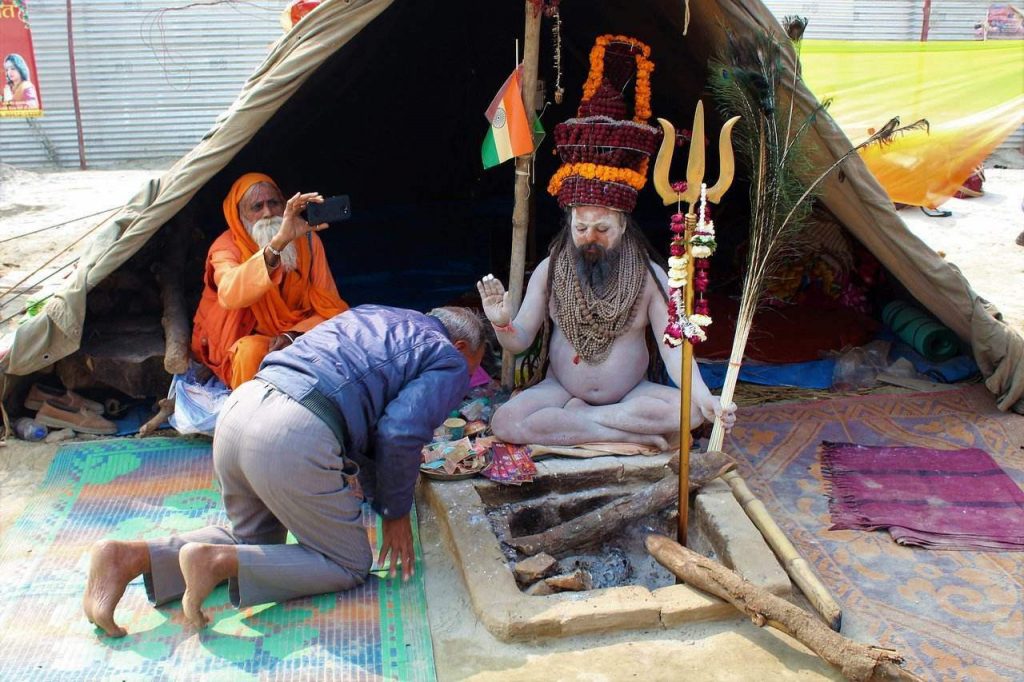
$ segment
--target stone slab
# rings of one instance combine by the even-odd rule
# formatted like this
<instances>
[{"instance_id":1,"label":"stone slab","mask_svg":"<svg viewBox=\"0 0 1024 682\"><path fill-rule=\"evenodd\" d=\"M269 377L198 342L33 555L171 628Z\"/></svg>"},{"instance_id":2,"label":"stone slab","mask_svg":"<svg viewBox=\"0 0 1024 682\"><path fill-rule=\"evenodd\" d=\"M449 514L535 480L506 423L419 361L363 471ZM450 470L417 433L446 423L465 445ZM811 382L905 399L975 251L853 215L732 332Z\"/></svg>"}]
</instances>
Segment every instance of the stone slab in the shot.
<instances>
[{"instance_id":1,"label":"stone slab","mask_svg":"<svg viewBox=\"0 0 1024 682\"><path fill-rule=\"evenodd\" d=\"M750 582L779 596L788 596L792 594L792 585L789 577L760 533L746 514L726 483L721 482L725 489L707 487L696 496L695 507L696 520L704 538L710 543L721 563L734 570Z\"/></svg>"}]
</instances>

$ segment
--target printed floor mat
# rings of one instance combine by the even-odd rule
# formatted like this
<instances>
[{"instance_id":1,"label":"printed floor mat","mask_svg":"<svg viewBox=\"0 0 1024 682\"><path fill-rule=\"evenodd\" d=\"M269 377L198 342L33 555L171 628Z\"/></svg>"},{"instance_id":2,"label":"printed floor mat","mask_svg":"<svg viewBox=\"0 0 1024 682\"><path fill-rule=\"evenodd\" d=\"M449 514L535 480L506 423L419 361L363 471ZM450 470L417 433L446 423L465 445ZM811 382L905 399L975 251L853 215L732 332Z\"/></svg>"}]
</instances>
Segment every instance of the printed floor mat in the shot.
<instances>
[{"instance_id":1,"label":"printed floor mat","mask_svg":"<svg viewBox=\"0 0 1024 682\"><path fill-rule=\"evenodd\" d=\"M237 610L229 604L226 585L217 588L204 604L212 623L199 634L185 622L178 601L157 609L148 603L141 577L129 585L115 615L129 634L121 640L104 637L82 615L81 600L88 568L88 548L102 537L127 540L155 538L226 521L212 472L211 449L208 442L171 438L109 440L67 445L58 452L36 497L0 545L0 572L6 584L0 595L0 679L5 680L335 680L435 680L435 674L423 579L422 550L415 536L418 570L409 583L371 577L356 590ZM380 521L366 506L364 510L372 546L377 546Z\"/></svg>"},{"instance_id":2,"label":"printed floor mat","mask_svg":"<svg viewBox=\"0 0 1024 682\"><path fill-rule=\"evenodd\" d=\"M886 531L827 530L832 524L818 450L821 441L848 442L869 445L901 445L943 449L980 448L989 453L1018 485L1024 485L1024 417L998 412L983 385L967 389L925 394L881 395L741 409L737 425L727 439L726 449L740 460L740 471L805 558L813 565L843 609L843 634L862 642L896 648L907 660L908 669L930 680L1024 680L1024 554L1017 552L948 551L904 547L895 543Z\"/></svg>"}]
</instances>

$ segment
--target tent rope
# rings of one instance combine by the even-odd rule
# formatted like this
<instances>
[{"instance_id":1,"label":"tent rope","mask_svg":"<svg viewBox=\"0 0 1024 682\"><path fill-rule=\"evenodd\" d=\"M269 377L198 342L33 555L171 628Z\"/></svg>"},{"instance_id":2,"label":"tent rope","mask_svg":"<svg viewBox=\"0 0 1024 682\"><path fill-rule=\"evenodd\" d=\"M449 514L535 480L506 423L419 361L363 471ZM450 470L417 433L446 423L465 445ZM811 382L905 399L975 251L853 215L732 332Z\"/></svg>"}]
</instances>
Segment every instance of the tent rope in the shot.
<instances>
[{"instance_id":1,"label":"tent rope","mask_svg":"<svg viewBox=\"0 0 1024 682\"><path fill-rule=\"evenodd\" d=\"M0 325L5 324L11 320L27 312L32 306L41 304L53 296L53 292L23 307L17 312L1 320ZM31 286L38 286L50 278L69 267L77 263L81 259L75 258L64 265L50 273ZM11 300L28 294L29 292L25 291L14 296ZM10 305L9 301L4 305Z\"/></svg>"},{"instance_id":2,"label":"tent rope","mask_svg":"<svg viewBox=\"0 0 1024 682\"><path fill-rule=\"evenodd\" d=\"M0 240L0 244L15 240L23 237L54 229L105 213L109 213L118 210L118 206L113 208L105 209L94 213L71 219L67 221L21 234L10 237Z\"/></svg>"},{"instance_id":3,"label":"tent rope","mask_svg":"<svg viewBox=\"0 0 1024 682\"><path fill-rule=\"evenodd\" d=\"M2 293L0 293L0 303L9 294L14 291L28 280L45 268L48 265L105 224L105 222L100 222L77 239L56 254L28 275Z\"/></svg>"}]
</instances>

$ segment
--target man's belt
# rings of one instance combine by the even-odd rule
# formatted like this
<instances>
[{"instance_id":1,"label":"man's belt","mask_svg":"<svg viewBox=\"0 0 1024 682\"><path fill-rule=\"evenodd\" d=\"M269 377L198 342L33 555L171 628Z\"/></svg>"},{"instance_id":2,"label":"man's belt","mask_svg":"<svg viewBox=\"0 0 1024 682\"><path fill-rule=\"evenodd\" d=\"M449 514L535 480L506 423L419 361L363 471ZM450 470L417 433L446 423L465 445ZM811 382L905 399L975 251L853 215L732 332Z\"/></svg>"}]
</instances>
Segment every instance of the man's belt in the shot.
<instances>
[{"instance_id":1,"label":"man's belt","mask_svg":"<svg viewBox=\"0 0 1024 682\"><path fill-rule=\"evenodd\" d=\"M346 448L344 418L336 404L314 387L303 399L297 401L322 420L330 429L337 439L343 453Z\"/></svg>"},{"instance_id":2,"label":"man's belt","mask_svg":"<svg viewBox=\"0 0 1024 682\"><path fill-rule=\"evenodd\" d=\"M303 399L296 401L310 411L325 423L335 436L341 448L343 455L346 449L346 437L345 420L337 405L314 387ZM261 381L274 390L283 393L279 388L262 377L258 377Z\"/></svg>"}]
</instances>

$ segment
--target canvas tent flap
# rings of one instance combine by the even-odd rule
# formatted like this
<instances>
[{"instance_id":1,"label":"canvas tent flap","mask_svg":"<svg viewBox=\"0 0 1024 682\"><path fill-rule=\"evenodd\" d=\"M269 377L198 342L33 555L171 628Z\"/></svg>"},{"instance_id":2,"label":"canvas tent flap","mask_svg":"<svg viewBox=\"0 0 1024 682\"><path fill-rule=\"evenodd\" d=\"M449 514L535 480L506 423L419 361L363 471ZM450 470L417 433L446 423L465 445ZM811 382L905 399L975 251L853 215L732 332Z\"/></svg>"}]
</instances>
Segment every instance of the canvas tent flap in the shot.
<instances>
[{"instance_id":1,"label":"canvas tent flap","mask_svg":"<svg viewBox=\"0 0 1024 682\"><path fill-rule=\"evenodd\" d=\"M927 118L931 130L912 131L883 147L874 146L860 152L867 165L894 202L934 208L949 199L985 159L1024 121L1024 41L934 41L930 42L805 40L801 49L803 79L820 99L833 99L829 112L853 143L860 143L895 115L905 123Z\"/></svg>"},{"instance_id":2,"label":"canvas tent flap","mask_svg":"<svg viewBox=\"0 0 1024 682\"><path fill-rule=\"evenodd\" d=\"M76 268L73 280L47 303L42 314L28 319L17 328L8 353L0 358L0 371L16 375L26 375L44 368L78 349L85 320L87 292L128 260L169 220L186 205L198 189L223 168L322 62L356 35L391 4L392 0L329 0L316 9L317 22L303 21L277 43L263 64L244 86L242 93L202 141L163 175L157 183L150 183L100 229Z\"/></svg>"}]
</instances>

